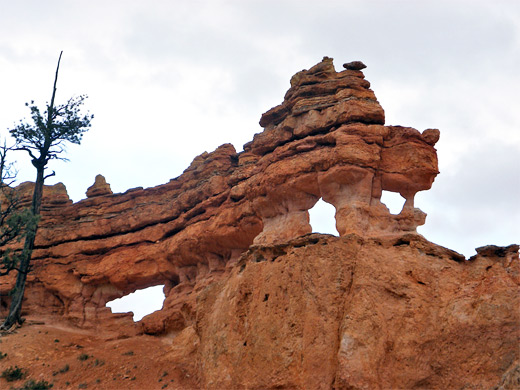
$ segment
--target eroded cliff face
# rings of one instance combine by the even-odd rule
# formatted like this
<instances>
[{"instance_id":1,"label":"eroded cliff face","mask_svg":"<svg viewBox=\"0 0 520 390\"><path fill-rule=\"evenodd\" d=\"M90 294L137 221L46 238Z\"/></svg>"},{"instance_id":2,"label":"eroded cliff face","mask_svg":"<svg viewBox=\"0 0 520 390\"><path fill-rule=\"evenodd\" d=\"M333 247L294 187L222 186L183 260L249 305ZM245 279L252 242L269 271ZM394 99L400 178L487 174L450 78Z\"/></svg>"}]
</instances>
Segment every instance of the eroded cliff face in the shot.
<instances>
[{"instance_id":1,"label":"eroded cliff face","mask_svg":"<svg viewBox=\"0 0 520 390\"><path fill-rule=\"evenodd\" d=\"M173 336L171 363L190 373L190 384L212 388L444 388L451 383L479 388L479 383L494 385L519 356L518 247L484 248L471 262L416 235L416 227L424 223L426 214L413 206L416 192L429 189L438 171L435 146L440 134L435 128L420 132L410 127L384 126L384 113L357 63L346 64L344 71L336 72L331 59L325 57L321 63L294 76L283 103L265 113L260 122L264 129L238 154L230 143L197 157L182 175L161 186L113 195L105 178L99 175L84 200L72 205L62 184L45 188L43 212L26 293L25 311L57 316L82 327L97 328L108 335L152 334ZM165 283L165 307L134 325L130 315L113 315L105 303L141 288ZM335 206L339 238L311 234L308 211L321 198ZM383 189L398 192L407 200L400 214L393 216L380 200ZM13 280L1 279L2 311ZM29 195L31 183L22 184L19 191Z\"/></svg>"},{"instance_id":2,"label":"eroded cliff face","mask_svg":"<svg viewBox=\"0 0 520 390\"><path fill-rule=\"evenodd\" d=\"M364 238L353 234L337 237L313 234L280 245L254 246L245 254L227 278L199 293L196 321L173 340L173 348L179 348L176 359L192 369L203 388L398 389L432 389L493 388L510 367L518 367L519 325L519 287L518 245L505 248L488 247L479 249L479 254L469 262L456 253L433 244L415 233L392 238ZM190 355L186 337L198 348Z\"/></svg>"}]
</instances>

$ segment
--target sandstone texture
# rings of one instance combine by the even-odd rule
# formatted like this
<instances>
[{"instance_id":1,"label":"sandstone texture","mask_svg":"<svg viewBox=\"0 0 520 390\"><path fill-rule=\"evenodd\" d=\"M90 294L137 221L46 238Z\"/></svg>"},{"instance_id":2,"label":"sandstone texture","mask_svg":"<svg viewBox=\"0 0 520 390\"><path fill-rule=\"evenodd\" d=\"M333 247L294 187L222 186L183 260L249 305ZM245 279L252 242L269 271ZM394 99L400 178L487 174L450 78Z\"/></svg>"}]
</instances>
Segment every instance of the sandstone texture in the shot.
<instances>
[{"instance_id":1,"label":"sandstone texture","mask_svg":"<svg viewBox=\"0 0 520 390\"><path fill-rule=\"evenodd\" d=\"M114 195L103 176L98 175L85 200L72 204L62 183L45 188L43 210L24 302L26 314L61 320L111 339L146 334L162 338L169 344L168 361L176 368L178 388L379 389L513 388L519 368L519 273L518 246L480 248L472 260L430 242L416 233L417 226L424 224L426 215L413 205L416 192L429 189L438 173L435 145L439 138L439 130L384 125L384 112L360 69L366 66L358 60L344 65L345 70L336 73L331 59L326 57L318 65L295 74L282 103L263 114L259 123L265 128L238 153L230 143L196 157L182 175L165 184L148 189L138 188ZM130 314L112 314L105 303L139 289L163 283L166 297L163 308L134 324ZM335 207L338 237L311 233L308 210L321 198ZM383 189L399 193L407 200L401 212L394 216L380 200ZM0 278L0 310L6 311L13 279ZM18 189L30 201L31 183L23 183Z\"/></svg>"},{"instance_id":2,"label":"sandstone texture","mask_svg":"<svg viewBox=\"0 0 520 390\"><path fill-rule=\"evenodd\" d=\"M356 235L347 235L341 238L312 234L278 246L253 246L225 280L200 293L195 323L181 332L194 334L203 369L197 371L203 388L408 389L444 389L493 388L508 370L519 369L518 360L520 308L518 246L503 248L489 256L479 255L467 262L454 252L430 243L420 236L411 234L395 238L362 238Z\"/></svg>"},{"instance_id":3,"label":"sandstone texture","mask_svg":"<svg viewBox=\"0 0 520 390\"><path fill-rule=\"evenodd\" d=\"M101 175L97 175L94 184L90 187L88 188L86 192L87 198L91 198L92 197L112 194L112 192L109 184L107 183L105 178Z\"/></svg>"}]
</instances>

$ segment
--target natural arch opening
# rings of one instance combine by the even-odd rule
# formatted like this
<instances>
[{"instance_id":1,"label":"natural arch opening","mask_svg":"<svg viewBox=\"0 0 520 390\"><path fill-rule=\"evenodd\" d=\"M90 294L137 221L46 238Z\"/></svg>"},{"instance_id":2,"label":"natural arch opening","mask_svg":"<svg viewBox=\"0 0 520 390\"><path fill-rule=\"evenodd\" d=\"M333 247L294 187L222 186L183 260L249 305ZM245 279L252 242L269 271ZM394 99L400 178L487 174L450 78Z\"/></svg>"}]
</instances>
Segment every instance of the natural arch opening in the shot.
<instances>
[{"instance_id":1,"label":"natural arch opening","mask_svg":"<svg viewBox=\"0 0 520 390\"><path fill-rule=\"evenodd\" d=\"M138 290L123 297L107 302L106 306L110 308L113 313L124 313L133 312L133 318L134 322L140 321L143 317L156 311L162 309L165 296L163 292L164 285L158 285L139 290Z\"/></svg>"},{"instance_id":2,"label":"natural arch opening","mask_svg":"<svg viewBox=\"0 0 520 390\"><path fill-rule=\"evenodd\" d=\"M399 214L402 210L405 203L405 199L398 193L384 190L382 191L381 202L389 209L391 214L395 215Z\"/></svg>"},{"instance_id":3,"label":"natural arch opening","mask_svg":"<svg viewBox=\"0 0 520 390\"><path fill-rule=\"evenodd\" d=\"M326 203L321 197L316 204L309 211L311 229L315 233L330 234L338 236L338 232L336 228L335 212L336 212L335 208L332 204Z\"/></svg>"}]
</instances>

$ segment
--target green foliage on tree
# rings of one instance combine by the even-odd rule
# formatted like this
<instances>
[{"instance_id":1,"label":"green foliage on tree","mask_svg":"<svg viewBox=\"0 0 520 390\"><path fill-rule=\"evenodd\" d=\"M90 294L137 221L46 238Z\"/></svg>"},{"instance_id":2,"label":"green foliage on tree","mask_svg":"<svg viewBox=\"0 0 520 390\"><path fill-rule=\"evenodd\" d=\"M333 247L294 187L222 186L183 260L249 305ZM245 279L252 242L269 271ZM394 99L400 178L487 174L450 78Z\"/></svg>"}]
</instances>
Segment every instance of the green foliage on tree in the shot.
<instances>
[{"instance_id":1,"label":"green foliage on tree","mask_svg":"<svg viewBox=\"0 0 520 390\"><path fill-rule=\"evenodd\" d=\"M14 128L10 130L11 135L17 140L17 149L27 151L31 157L33 165L37 168L41 165L45 166L49 160L58 158L63 159L60 155L64 150L64 143L68 142L76 144L80 144L82 139L83 133L88 130L93 115L87 114L82 115L80 111L82 105L87 97L86 95L80 95L69 99L67 103L54 107L53 99L43 114L33 101L25 104L31 111L32 124L23 120Z\"/></svg>"},{"instance_id":2,"label":"green foliage on tree","mask_svg":"<svg viewBox=\"0 0 520 390\"><path fill-rule=\"evenodd\" d=\"M88 96L82 95L70 99L64 104L55 106L56 88L62 51L58 60L51 99L43 112L32 102L26 104L31 114L31 121L21 120L19 124L9 131L16 141L16 150L22 150L28 153L37 172L34 191L30 211L36 222L39 218L44 184L45 179L56 173L45 174L48 162L53 159L64 159L61 155L64 151L65 142L80 144L83 134L90 128L93 115L81 113L81 107ZM17 323L22 324L21 309L27 275L30 270L30 262L38 226L37 222L28 225L25 231L25 237L24 246L20 256L16 283L13 293L9 313L0 329L8 329Z\"/></svg>"},{"instance_id":3,"label":"green foliage on tree","mask_svg":"<svg viewBox=\"0 0 520 390\"><path fill-rule=\"evenodd\" d=\"M12 187L17 173L12 162L9 162L8 155L12 150L4 141L3 146L0 146L0 249L0 276L8 275L12 270L17 270L22 256L22 252L16 249L16 244L20 243L25 236L26 229L33 229L37 219L32 214L28 208L22 208L20 204L20 200L18 195Z\"/></svg>"}]
</instances>

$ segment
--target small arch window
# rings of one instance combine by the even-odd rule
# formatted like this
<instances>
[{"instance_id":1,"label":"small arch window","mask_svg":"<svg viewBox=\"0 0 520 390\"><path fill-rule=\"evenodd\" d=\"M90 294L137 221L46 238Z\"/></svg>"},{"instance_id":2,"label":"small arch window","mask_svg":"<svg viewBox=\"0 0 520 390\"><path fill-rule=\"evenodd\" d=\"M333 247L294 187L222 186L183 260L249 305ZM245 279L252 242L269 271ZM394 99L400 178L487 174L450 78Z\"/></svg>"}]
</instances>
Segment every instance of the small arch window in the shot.
<instances>
[{"instance_id":1,"label":"small arch window","mask_svg":"<svg viewBox=\"0 0 520 390\"><path fill-rule=\"evenodd\" d=\"M405 204L405 199L398 193L384 190L382 191L381 202L389 209L391 214L396 215L400 214Z\"/></svg>"},{"instance_id":2,"label":"small arch window","mask_svg":"<svg viewBox=\"0 0 520 390\"><path fill-rule=\"evenodd\" d=\"M124 313L133 312L133 318L134 322L140 321L143 317L156 311L162 309L165 296L163 292L164 285L158 285L139 290L117 299L107 302L106 306L110 308L113 313Z\"/></svg>"},{"instance_id":3,"label":"small arch window","mask_svg":"<svg viewBox=\"0 0 520 390\"><path fill-rule=\"evenodd\" d=\"M336 211L334 206L324 201L320 198L313 208L309 209L310 223L313 233L331 234L337 236L338 236L338 231L336 230L336 226L335 213Z\"/></svg>"}]
</instances>

